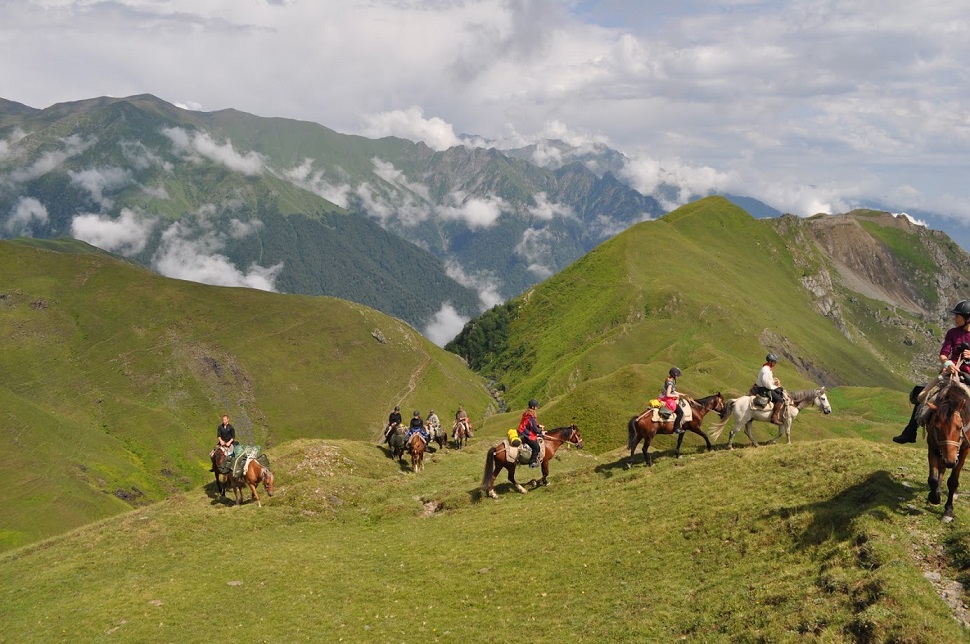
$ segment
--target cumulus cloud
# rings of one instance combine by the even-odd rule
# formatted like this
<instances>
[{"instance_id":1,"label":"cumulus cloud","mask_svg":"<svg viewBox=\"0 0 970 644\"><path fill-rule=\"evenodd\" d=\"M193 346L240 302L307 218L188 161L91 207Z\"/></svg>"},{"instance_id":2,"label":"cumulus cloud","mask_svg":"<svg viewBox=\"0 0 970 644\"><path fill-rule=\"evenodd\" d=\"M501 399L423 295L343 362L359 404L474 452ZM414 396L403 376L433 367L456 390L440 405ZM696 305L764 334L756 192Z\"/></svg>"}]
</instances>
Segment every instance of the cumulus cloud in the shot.
<instances>
[{"instance_id":1,"label":"cumulus cloud","mask_svg":"<svg viewBox=\"0 0 970 644\"><path fill-rule=\"evenodd\" d=\"M104 209L110 209L113 204L112 200L105 196L105 192L113 193L121 190L134 182L132 174L129 170L118 167L109 167L105 168L95 168L78 171L67 171L72 183L87 191L94 202L100 205Z\"/></svg>"},{"instance_id":2,"label":"cumulus cloud","mask_svg":"<svg viewBox=\"0 0 970 644\"><path fill-rule=\"evenodd\" d=\"M315 194L345 209L350 205L348 199L351 192L351 186L345 183L331 183L324 178L324 170L314 170L312 159L306 157L300 165L282 171L282 177L297 186Z\"/></svg>"},{"instance_id":3,"label":"cumulus cloud","mask_svg":"<svg viewBox=\"0 0 970 644\"><path fill-rule=\"evenodd\" d=\"M149 149L142 143L138 141L121 141L120 146L125 157L137 170L144 170L153 167L157 167L167 172L173 171L173 164Z\"/></svg>"},{"instance_id":4,"label":"cumulus cloud","mask_svg":"<svg viewBox=\"0 0 970 644\"><path fill-rule=\"evenodd\" d=\"M445 302L422 331L423 335L438 346L443 347L459 333L470 318L459 314L450 302Z\"/></svg>"},{"instance_id":5,"label":"cumulus cloud","mask_svg":"<svg viewBox=\"0 0 970 644\"><path fill-rule=\"evenodd\" d=\"M73 218L71 228L72 236L107 251L129 256L135 255L143 251L158 221L157 218L140 216L130 209L123 209L116 220L106 215L90 213L78 215Z\"/></svg>"},{"instance_id":6,"label":"cumulus cloud","mask_svg":"<svg viewBox=\"0 0 970 644\"><path fill-rule=\"evenodd\" d=\"M464 143L454 132L452 125L437 116L426 120L422 107L413 106L407 109L382 112L363 116L361 132L365 137L378 138L393 136L415 141L422 141L434 150L441 151Z\"/></svg>"},{"instance_id":7,"label":"cumulus cloud","mask_svg":"<svg viewBox=\"0 0 970 644\"><path fill-rule=\"evenodd\" d=\"M14 156L13 146L27 135L19 126L14 128L7 139L0 139L0 163L8 159Z\"/></svg>"},{"instance_id":8,"label":"cumulus cloud","mask_svg":"<svg viewBox=\"0 0 970 644\"><path fill-rule=\"evenodd\" d=\"M223 252L228 235L214 229L203 220L195 227L189 220L172 223L162 234L160 244L152 259L152 267L161 274L170 277L219 286L246 287L275 292L275 281L283 267L282 262L270 267L264 267L253 263L245 270L239 270ZM259 226L237 221L231 228L231 233L253 233Z\"/></svg>"},{"instance_id":9,"label":"cumulus cloud","mask_svg":"<svg viewBox=\"0 0 970 644\"><path fill-rule=\"evenodd\" d=\"M470 196L462 191L454 191L448 195L447 202L439 207L437 212L443 219L461 221L471 230L491 227L505 211L510 211L508 204L500 197L489 195L482 197Z\"/></svg>"},{"instance_id":10,"label":"cumulus cloud","mask_svg":"<svg viewBox=\"0 0 970 644\"><path fill-rule=\"evenodd\" d=\"M41 202L34 198L28 197L21 197L13 207L4 227L8 232L15 236L30 236L30 227L33 222L43 224L48 221L48 212L45 206Z\"/></svg>"},{"instance_id":11,"label":"cumulus cloud","mask_svg":"<svg viewBox=\"0 0 970 644\"><path fill-rule=\"evenodd\" d=\"M198 162L202 158L218 163L234 171L250 176L258 175L264 170L265 158L255 151L250 151L244 154L237 152L230 140L224 143L217 143L207 132L189 132L182 128L163 128L162 133L171 140L176 151L184 155L190 160Z\"/></svg>"},{"instance_id":12,"label":"cumulus cloud","mask_svg":"<svg viewBox=\"0 0 970 644\"><path fill-rule=\"evenodd\" d=\"M446 275L465 287L473 289L478 292L483 312L503 302L505 298L501 296L502 283L491 271L478 271L471 273L467 272L456 259L448 259L444 263Z\"/></svg>"}]
</instances>

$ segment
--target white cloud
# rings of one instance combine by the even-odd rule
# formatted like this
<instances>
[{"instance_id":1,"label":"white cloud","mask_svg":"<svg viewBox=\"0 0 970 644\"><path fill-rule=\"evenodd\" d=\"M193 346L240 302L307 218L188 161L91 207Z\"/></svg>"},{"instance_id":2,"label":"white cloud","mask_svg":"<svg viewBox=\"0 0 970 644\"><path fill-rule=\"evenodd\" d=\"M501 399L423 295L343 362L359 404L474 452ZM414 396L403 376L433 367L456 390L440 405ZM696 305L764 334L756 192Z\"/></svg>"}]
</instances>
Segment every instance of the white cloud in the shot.
<instances>
[{"instance_id":1,"label":"white cloud","mask_svg":"<svg viewBox=\"0 0 970 644\"><path fill-rule=\"evenodd\" d=\"M263 228L265 223L258 219L253 219L245 222L235 218L230 220L229 229L229 236L235 239L241 239L246 237Z\"/></svg>"},{"instance_id":2,"label":"white cloud","mask_svg":"<svg viewBox=\"0 0 970 644\"><path fill-rule=\"evenodd\" d=\"M459 314L451 303L445 302L424 329L423 335L438 346L443 347L459 333L470 318Z\"/></svg>"},{"instance_id":3,"label":"white cloud","mask_svg":"<svg viewBox=\"0 0 970 644\"><path fill-rule=\"evenodd\" d=\"M10 175L10 179L15 183L25 183L36 179L61 166L66 160L80 155L89 148L96 144L97 140L94 136L84 140L78 135L71 135L60 140L62 147L58 149L45 151L29 166L16 168Z\"/></svg>"},{"instance_id":4,"label":"white cloud","mask_svg":"<svg viewBox=\"0 0 970 644\"><path fill-rule=\"evenodd\" d=\"M120 144L123 154L136 169L143 170L153 167L158 167L167 172L171 172L174 167L172 163L162 158L157 154L149 149L142 143L138 141L121 141Z\"/></svg>"},{"instance_id":5,"label":"white cloud","mask_svg":"<svg viewBox=\"0 0 970 644\"><path fill-rule=\"evenodd\" d=\"M93 213L77 215L72 219L71 233L74 238L87 242L104 250L128 256L134 255L143 251L158 220L152 217L142 217L129 209L123 209L116 220L106 215Z\"/></svg>"},{"instance_id":6,"label":"white cloud","mask_svg":"<svg viewBox=\"0 0 970 644\"><path fill-rule=\"evenodd\" d=\"M324 170L313 170L313 161L309 158L305 158L301 164L292 168L282 171L282 177L297 186L313 193L345 209L349 206L348 198L351 192L351 185L344 183L333 184L324 178Z\"/></svg>"},{"instance_id":7,"label":"white cloud","mask_svg":"<svg viewBox=\"0 0 970 644\"><path fill-rule=\"evenodd\" d=\"M161 200L168 200L170 197L165 186L161 185L157 186L152 186L142 185L141 188L144 193L153 198Z\"/></svg>"},{"instance_id":8,"label":"white cloud","mask_svg":"<svg viewBox=\"0 0 970 644\"><path fill-rule=\"evenodd\" d=\"M545 228L541 229L529 228L524 231L521 241L514 247L514 252L525 259L528 264L528 270L542 280L555 274L553 268L554 264L551 246L554 240L551 231Z\"/></svg>"},{"instance_id":9,"label":"white cloud","mask_svg":"<svg viewBox=\"0 0 970 644\"><path fill-rule=\"evenodd\" d=\"M372 138L380 138L393 136L415 141L422 141L434 150L441 151L464 143L455 135L452 125L437 116L425 120L423 109L417 106L413 106L407 109L376 113L363 116L362 135Z\"/></svg>"},{"instance_id":10,"label":"white cloud","mask_svg":"<svg viewBox=\"0 0 970 644\"><path fill-rule=\"evenodd\" d=\"M231 141L223 143L217 143L207 132L188 132L182 128L164 128L161 133L171 140L176 150L185 155L190 160L198 162L201 157L223 165L231 170L250 176L258 175L263 171L265 160L261 154L252 151L242 154L236 151Z\"/></svg>"},{"instance_id":11,"label":"white cloud","mask_svg":"<svg viewBox=\"0 0 970 644\"><path fill-rule=\"evenodd\" d=\"M13 146L25 137L26 133L18 126L11 133L7 139L0 139L0 162L3 162L14 155Z\"/></svg>"},{"instance_id":12,"label":"white cloud","mask_svg":"<svg viewBox=\"0 0 970 644\"><path fill-rule=\"evenodd\" d=\"M539 219L548 221L555 217L570 218L577 217L569 205L550 202L548 196L545 192L540 192L533 195L536 205L528 207L528 213Z\"/></svg>"},{"instance_id":13,"label":"white cloud","mask_svg":"<svg viewBox=\"0 0 970 644\"><path fill-rule=\"evenodd\" d=\"M493 225L501 215L503 211L510 211L508 204L500 197L490 195L483 197L469 197L464 191L454 191L448 195L448 203L439 206L437 212L442 219L462 221L471 229L487 228Z\"/></svg>"},{"instance_id":14,"label":"white cloud","mask_svg":"<svg viewBox=\"0 0 970 644\"><path fill-rule=\"evenodd\" d=\"M446 275L465 287L473 289L478 292L483 312L503 302L504 298L501 295L502 282L490 271L477 271L469 274L456 259L448 259L444 264Z\"/></svg>"},{"instance_id":15,"label":"white cloud","mask_svg":"<svg viewBox=\"0 0 970 644\"><path fill-rule=\"evenodd\" d=\"M201 225L197 228L187 221L174 222L163 232L160 244L152 259L152 267L161 274L170 277L219 286L246 287L275 292L275 281L283 267L282 262L270 267L265 267L252 263L245 272L236 267L222 252L225 247L227 235L212 228L200 219ZM232 232L255 231L259 226L248 226L241 221Z\"/></svg>"},{"instance_id":16,"label":"white cloud","mask_svg":"<svg viewBox=\"0 0 970 644\"><path fill-rule=\"evenodd\" d=\"M28 197L21 197L14 206L5 224L5 229L14 236L30 236L30 226L32 222L37 222L41 224L48 222L48 212L45 206L41 202L34 198Z\"/></svg>"},{"instance_id":17,"label":"white cloud","mask_svg":"<svg viewBox=\"0 0 970 644\"><path fill-rule=\"evenodd\" d=\"M118 167L108 167L106 168L96 168L83 170L78 172L67 171L72 183L88 191L93 201L104 209L110 209L113 204L112 200L104 195L106 191L110 193L117 192L135 182L129 170Z\"/></svg>"}]
</instances>

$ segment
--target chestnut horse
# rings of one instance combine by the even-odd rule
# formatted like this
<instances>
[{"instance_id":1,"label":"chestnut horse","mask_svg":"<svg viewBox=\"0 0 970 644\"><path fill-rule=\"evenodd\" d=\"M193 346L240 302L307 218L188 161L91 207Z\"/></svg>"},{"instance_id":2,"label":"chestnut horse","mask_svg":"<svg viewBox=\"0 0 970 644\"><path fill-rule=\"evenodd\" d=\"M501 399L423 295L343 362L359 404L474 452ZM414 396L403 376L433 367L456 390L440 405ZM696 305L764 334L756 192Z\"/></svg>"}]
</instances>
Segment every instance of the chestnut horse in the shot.
<instances>
[{"instance_id":1,"label":"chestnut horse","mask_svg":"<svg viewBox=\"0 0 970 644\"><path fill-rule=\"evenodd\" d=\"M941 498L940 490L942 477L947 468L952 472L947 480L948 496L945 504L943 518L953 519L953 500L958 487L960 474L970 451L970 437L967 432L970 427L970 389L953 379L949 384L945 385L935 402L928 402L927 406L931 411L926 423L927 435L929 474L928 479L929 491L927 502L933 505L939 505Z\"/></svg>"},{"instance_id":2,"label":"chestnut horse","mask_svg":"<svg viewBox=\"0 0 970 644\"><path fill-rule=\"evenodd\" d=\"M243 494L243 486L247 484L252 494L252 499L256 502L258 507L262 507L257 492L257 486L261 481L264 485L268 496L272 497L274 493L274 476L267 466L265 466L255 459L251 459L245 469L244 475L237 477L230 475L230 484L233 489L236 505L241 505Z\"/></svg>"},{"instance_id":3,"label":"chestnut horse","mask_svg":"<svg viewBox=\"0 0 970 644\"><path fill-rule=\"evenodd\" d=\"M212 470L214 473L218 491L223 498L226 492L229 488L230 478L228 473L221 473L220 471L225 461L232 454L231 450L227 453L222 446L218 445L213 449L210 455L212 463Z\"/></svg>"},{"instance_id":4,"label":"chestnut horse","mask_svg":"<svg viewBox=\"0 0 970 644\"><path fill-rule=\"evenodd\" d=\"M507 462L506 455L505 442L489 449L487 455L481 489L484 494L494 499L499 498L494 490L495 480L502 469L506 469L508 473L508 478L515 489L524 494L527 490L517 483L514 478L517 462ZM561 446L566 443L572 443L582 450L584 446L582 436L574 424L544 432L543 439L545 451L541 464L542 478L533 482L534 487L548 486L549 462Z\"/></svg>"},{"instance_id":5,"label":"chestnut horse","mask_svg":"<svg viewBox=\"0 0 970 644\"><path fill-rule=\"evenodd\" d=\"M423 470L423 465L426 443L420 433L414 433L407 445L407 449L410 455L412 470L416 473Z\"/></svg>"},{"instance_id":6,"label":"chestnut horse","mask_svg":"<svg viewBox=\"0 0 970 644\"><path fill-rule=\"evenodd\" d=\"M644 444L642 449L647 467L652 465L652 456L648 450L656 434L673 434L674 419L672 414L670 420L656 422L652 420L653 412L649 409L638 416L631 418L628 424L628 447L630 451L630 459L626 469L632 468L636 448L642 439ZM676 449L676 458L681 456L681 446L686 431L690 431L704 438L709 452L714 449L706 433L700 427L707 412L712 411L721 414L724 408L724 401L722 396L720 392L695 401L685 395L683 398L691 405L692 419L681 424L685 432L679 434Z\"/></svg>"}]
</instances>

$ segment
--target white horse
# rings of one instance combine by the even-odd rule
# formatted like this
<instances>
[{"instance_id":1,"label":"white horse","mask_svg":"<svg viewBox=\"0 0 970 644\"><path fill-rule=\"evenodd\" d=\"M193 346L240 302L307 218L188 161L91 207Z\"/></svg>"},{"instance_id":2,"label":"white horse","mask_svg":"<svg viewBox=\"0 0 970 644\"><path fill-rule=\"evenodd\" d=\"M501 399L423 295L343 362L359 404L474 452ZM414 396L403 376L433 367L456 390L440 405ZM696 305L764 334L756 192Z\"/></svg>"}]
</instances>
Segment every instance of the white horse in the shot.
<instances>
[{"instance_id":1,"label":"white horse","mask_svg":"<svg viewBox=\"0 0 970 644\"><path fill-rule=\"evenodd\" d=\"M759 409L753 406L754 396L749 395L727 401L721 415L722 421L713 427L710 436L712 441L717 440L732 413L735 420L735 427L731 430L727 443L728 449L733 449L732 440L742 426L753 446L759 446L751 432L751 425L754 420L770 422L773 407L769 406L764 409ZM792 422L801 409L814 404L826 415L833 412L824 387L787 393L791 401L783 413L777 436L768 441L768 445L777 441L784 431L787 439L787 444L791 444L790 431Z\"/></svg>"}]
</instances>

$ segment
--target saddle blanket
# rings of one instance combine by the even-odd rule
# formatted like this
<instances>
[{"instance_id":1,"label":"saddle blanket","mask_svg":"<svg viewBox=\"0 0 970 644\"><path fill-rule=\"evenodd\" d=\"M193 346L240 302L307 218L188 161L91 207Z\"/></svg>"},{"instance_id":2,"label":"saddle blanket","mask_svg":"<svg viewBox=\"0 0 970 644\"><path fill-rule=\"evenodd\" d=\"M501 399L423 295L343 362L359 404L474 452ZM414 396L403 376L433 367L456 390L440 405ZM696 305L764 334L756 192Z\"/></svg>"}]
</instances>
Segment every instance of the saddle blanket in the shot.
<instances>
[{"instance_id":1,"label":"saddle blanket","mask_svg":"<svg viewBox=\"0 0 970 644\"><path fill-rule=\"evenodd\" d=\"M651 413L651 420L656 423L659 422L673 422L675 418L674 412L669 412L665 415L661 415L661 410L666 408L662 406L658 408L652 408L644 413ZM688 402L682 398L677 402L683 411L683 418L682 422L686 423L692 420L692 409Z\"/></svg>"}]
</instances>

